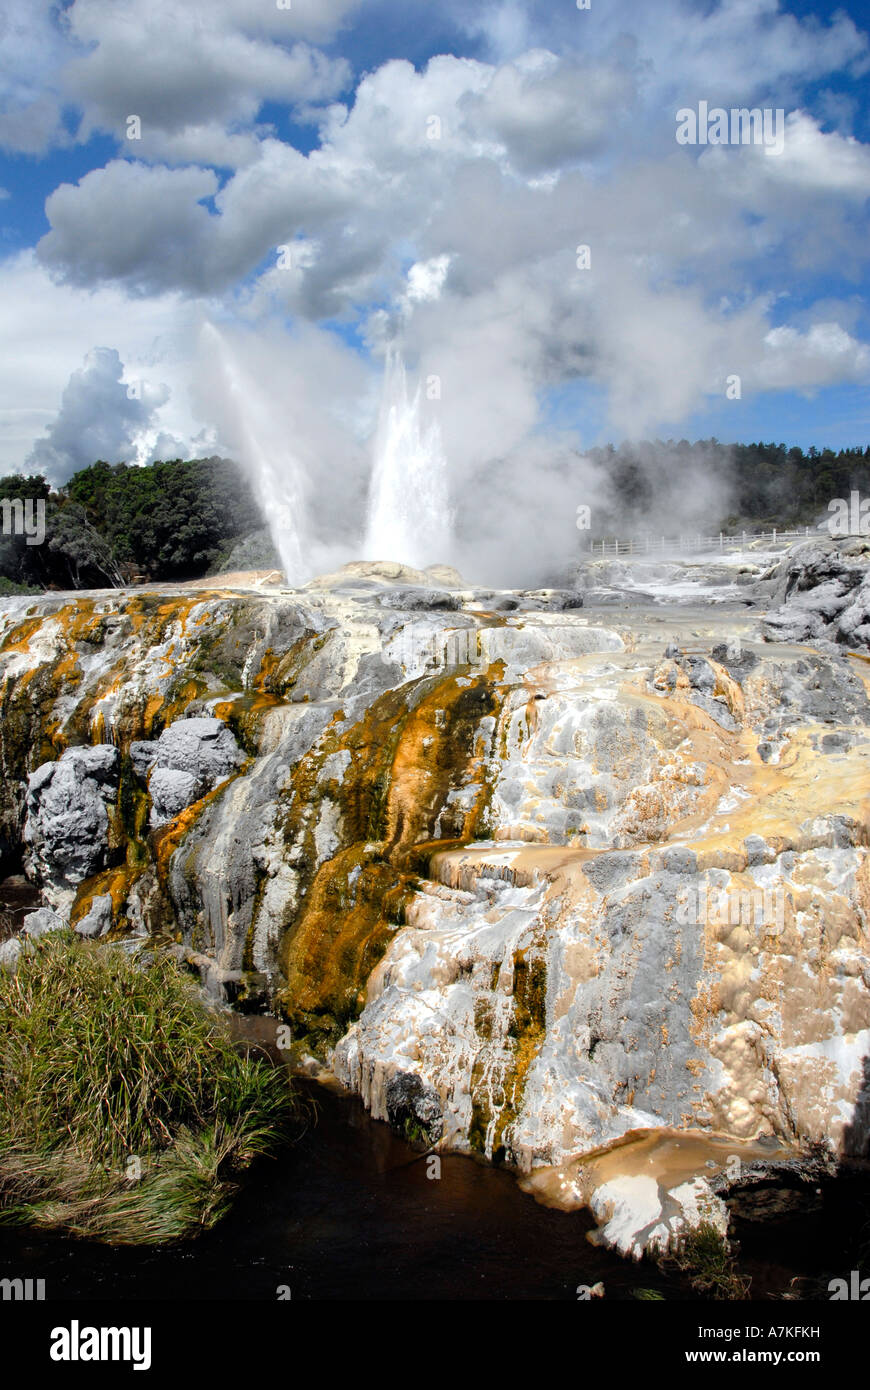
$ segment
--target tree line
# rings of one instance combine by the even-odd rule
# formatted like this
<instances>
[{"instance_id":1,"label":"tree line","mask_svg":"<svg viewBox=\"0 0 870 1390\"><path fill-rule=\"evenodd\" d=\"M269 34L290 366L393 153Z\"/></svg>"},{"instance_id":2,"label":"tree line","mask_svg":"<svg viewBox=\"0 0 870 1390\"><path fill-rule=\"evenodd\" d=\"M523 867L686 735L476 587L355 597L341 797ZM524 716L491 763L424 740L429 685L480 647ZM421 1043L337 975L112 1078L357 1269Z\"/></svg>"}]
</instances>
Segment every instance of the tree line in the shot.
<instances>
[{"instance_id":1,"label":"tree line","mask_svg":"<svg viewBox=\"0 0 870 1390\"><path fill-rule=\"evenodd\" d=\"M848 498L853 489L870 496L870 448L826 449L791 447L778 443L725 444L714 438L698 441L655 440L589 449L586 454L607 473L609 519L655 513L662 494L662 481L666 480L670 494L678 493L681 482L697 493L699 480L714 477L725 485L717 495L727 497L724 514L709 515L710 530L768 529L773 526L789 527L815 523L833 498Z\"/></svg>"},{"instance_id":2,"label":"tree line","mask_svg":"<svg viewBox=\"0 0 870 1390\"><path fill-rule=\"evenodd\" d=\"M12 474L0 479L0 498L41 500L45 506L45 542L28 545L25 535L0 534L0 592L66 588L118 586L144 579L157 582L195 578L224 569L235 545L263 528L263 519L245 475L230 459L212 457L189 461L173 460L140 466L100 461L77 472L64 486L54 489L43 476ZM663 476L673 485L717 475L727 483L729 514L708 518L713 530L801 525L815 521L833 498L847 498L853 489L870 496L870 447L839 450L791 447L776 443L728 444L713 439L698 441L655 440L594 448L586 452L608 475L609 505L614 514L635 515L654 510Z\"/></svg>"}]
</instances>

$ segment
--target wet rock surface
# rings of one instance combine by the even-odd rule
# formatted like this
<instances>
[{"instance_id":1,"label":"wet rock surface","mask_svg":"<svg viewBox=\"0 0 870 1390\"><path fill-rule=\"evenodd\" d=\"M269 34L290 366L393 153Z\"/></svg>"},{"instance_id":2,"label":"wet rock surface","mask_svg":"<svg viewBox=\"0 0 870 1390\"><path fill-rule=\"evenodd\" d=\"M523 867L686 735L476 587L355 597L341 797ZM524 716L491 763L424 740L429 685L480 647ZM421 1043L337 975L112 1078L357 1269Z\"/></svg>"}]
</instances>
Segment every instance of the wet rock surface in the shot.
<instances>
[{"instance_id":1,"label":"wet rock surface","mask_svg":"<svg viewBox=\"0 0 870 1390\"><path fill-rule=\"evenodd\" d=\"M775 641L765 613L805 583L810 594L832 579L815 551L717 566L712 600L696 572L664 603L671 571L626 579L625 567L573 588L505 593L466 586L459 576L388 565L356 566L297 591L234 593L184 590L5 601L0 635L0 666L7 709L5 822L28 849L30 874L81 931L167 935L213 990L248 1008L268 1006L288 1023L299 1057L315 1055L379 1117L426 1143L513 1164L552 1203L593 1205L608 1241L631 1254L665 1240L722 1197L703 1170L712 1148L774 1142L784 1162L797 1162L816 1143L838 1156L865 1154L870 1135L867 1072L870 1044L868 667L847 643ZM585 1167L597 1154L663 1134L691 1137L691 1159L655 1147L640 1187L625 1168L599 1171L590 1188Z\"/></svg>"}]
</instances>

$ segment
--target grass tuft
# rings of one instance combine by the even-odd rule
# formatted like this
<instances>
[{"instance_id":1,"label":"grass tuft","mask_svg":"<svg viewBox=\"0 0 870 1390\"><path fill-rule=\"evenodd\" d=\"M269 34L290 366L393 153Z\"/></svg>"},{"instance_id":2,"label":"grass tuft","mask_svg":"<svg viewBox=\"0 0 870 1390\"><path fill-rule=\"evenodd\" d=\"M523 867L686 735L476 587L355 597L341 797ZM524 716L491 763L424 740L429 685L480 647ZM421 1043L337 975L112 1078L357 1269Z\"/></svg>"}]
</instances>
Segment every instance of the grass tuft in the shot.
<instances>
[{"instance_id":1,"label":"grass tuft","mask_svg":"<svg viewBox=\"0 0 870 1390\"><path fill-rule=\"evenodd\" d=\"M79 941L72 933L54 933L35 940L13 974L0 973L0 1222L31 1225L113 1243L160 1243L182 1238L214 1224L227 1210L241 1174L257 1157L271 1153L291 1135L296 1106L285 1072L258 1058L239 1054L220 1015L203 1002L194 983L171 959L149 956L149 964L136 962L121 948Z\"/></svg>"},{"instance_id":2,"label":"grass tuft","mask_svg":"<svg viewBox=\"0 0 870 1390\"><path fill-rule=\"evenodd\" d=\"M692 1289L715 1300L744 1300L749 1298L750 1280L737 1272L735 1254L728 1240L711 1221L706 1220L677 1237L669 1251L659 1262L662 1269L671 1266L681 1273L688 1275Z\"/></svg>"}]
</instances>

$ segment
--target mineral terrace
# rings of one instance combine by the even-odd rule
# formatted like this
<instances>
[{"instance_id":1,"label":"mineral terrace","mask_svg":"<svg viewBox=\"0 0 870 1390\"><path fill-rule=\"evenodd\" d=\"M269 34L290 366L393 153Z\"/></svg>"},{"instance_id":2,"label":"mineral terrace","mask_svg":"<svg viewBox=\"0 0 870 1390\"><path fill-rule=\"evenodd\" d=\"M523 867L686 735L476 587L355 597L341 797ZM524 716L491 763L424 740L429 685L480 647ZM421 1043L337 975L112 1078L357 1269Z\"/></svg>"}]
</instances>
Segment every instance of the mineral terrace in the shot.
<instances>
[{"instance_id":1,"label":"mineral terrace","mask_svg":"<svg viewBox=\"0 0 870 1390\"><path fill-rule=\"evenodd\" d=\"M725 1228L727 1181L778 1164L830 1163L866 1155L870 1133L870 875L868 861L870 591L867 541L859 538L712 561L587 562L559 589L510 593L468 588L452 570L356 564L298 590L219 585L6 598L0 617L2 845L8 872L24 864L44 903L0 953L9 970L31 935L69 923L85 935L131 941L156 936L200 972L209 991L241 1008L269 1010L291 1026L294 1058L336 1078L412 1140L512 1164L538 1199L566 1207L590 1204L606 1242L635 1255L704 1213Z\"/></svg>"}]
</instances>

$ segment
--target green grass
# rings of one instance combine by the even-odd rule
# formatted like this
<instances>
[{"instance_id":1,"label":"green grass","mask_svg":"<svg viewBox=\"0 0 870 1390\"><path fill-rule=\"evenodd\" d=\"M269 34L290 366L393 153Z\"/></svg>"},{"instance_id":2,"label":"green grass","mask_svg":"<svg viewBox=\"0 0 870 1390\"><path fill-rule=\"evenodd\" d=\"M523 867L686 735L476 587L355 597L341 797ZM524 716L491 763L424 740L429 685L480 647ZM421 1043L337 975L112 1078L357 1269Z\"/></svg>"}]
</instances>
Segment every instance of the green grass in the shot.
<instances>
[{"instance_id":1,"label":"green grass","mask_svg":"<svg viewBox=\"0 0 870 1390\"><path fill-rule=\"evenodd\" d=\"M271 1153L291 1136L296 1106L285 1071L257 1058L239 1054L220 1016L204 1004L192 980L173 961L159 956L139 965L118 947L82 942L65 932L36 939L31 954L22 954L15 974L0 973L0 1222L25 1224L116 1243L158 1243L191 1235L214 1224L228 1208L242 1172L257 1157Z\"/></svg>"},{"instance_id":2,"label":"green grass","mask_svg":"<svg viewBox=\"0 0 870 1390\"><path fill-rule=\"evenodd\" d=\"M710 1220L704 1220L678 1237L667 1254L660 1261L660 1266L665 1269L669 1266L688 1276L691 1286L698 1292L715 1300L743 1300L749 1298L750 1280L738 1273L735 1254L728 1240Z\"/></svg>"}]
</instances>

